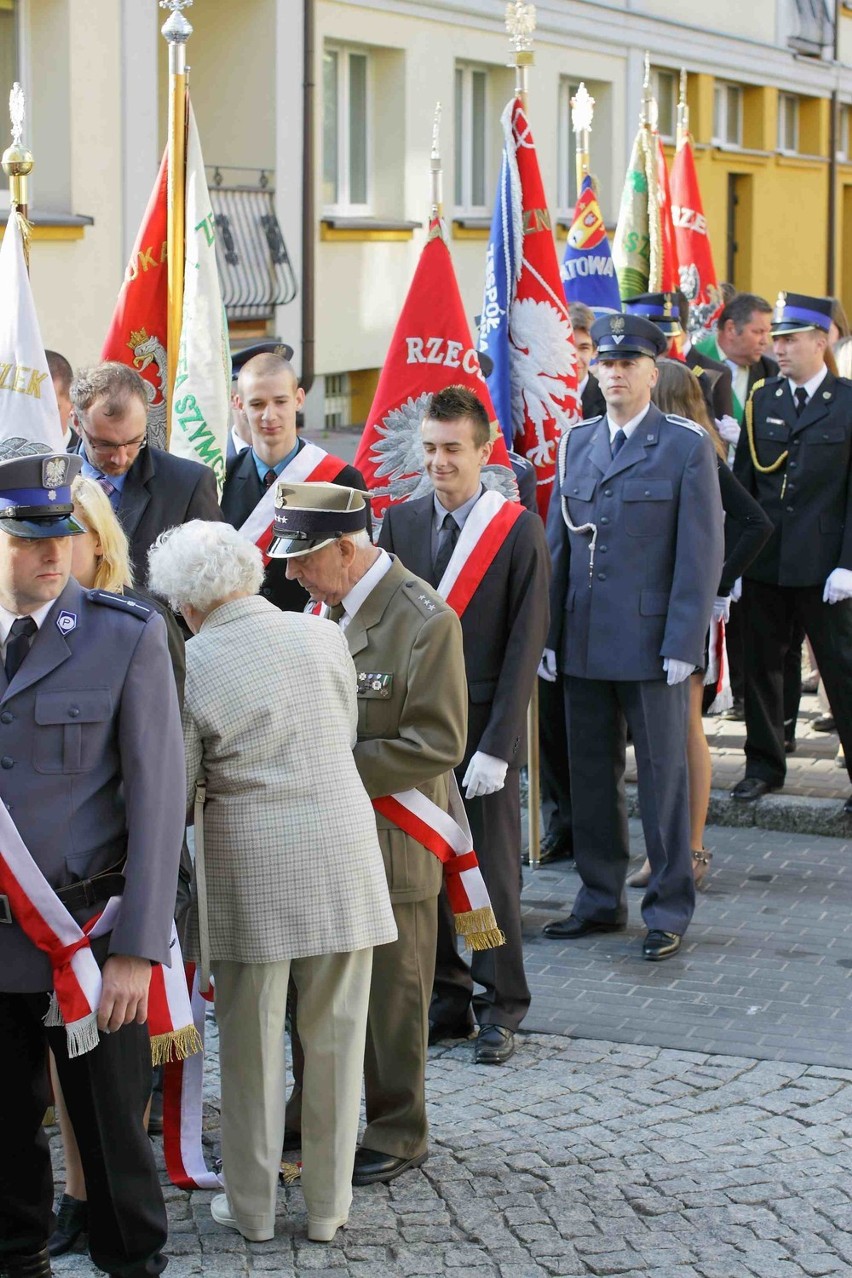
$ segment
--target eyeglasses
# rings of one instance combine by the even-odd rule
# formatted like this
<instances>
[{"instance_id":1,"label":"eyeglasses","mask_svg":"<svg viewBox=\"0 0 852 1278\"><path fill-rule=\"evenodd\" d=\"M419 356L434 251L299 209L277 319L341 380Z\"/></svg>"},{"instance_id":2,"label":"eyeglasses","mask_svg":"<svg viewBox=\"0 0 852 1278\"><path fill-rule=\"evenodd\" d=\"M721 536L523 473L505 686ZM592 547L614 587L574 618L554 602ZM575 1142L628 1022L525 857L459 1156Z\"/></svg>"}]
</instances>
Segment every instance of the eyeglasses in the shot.
<instances>
[{"instance_id":1,"label":"eyeglasses","mask_svg":"<svg viewBox=\"0 0 852 1278\"><path fill-rule=\"evenodd\" d=\"M146 446L146 433L124 442L106 441L92 437L82 424L78 422L79 428L88 446L93 452L101 454L109 454L124 451L131 453L137 453Z\"/></svg>"}]
</instances>

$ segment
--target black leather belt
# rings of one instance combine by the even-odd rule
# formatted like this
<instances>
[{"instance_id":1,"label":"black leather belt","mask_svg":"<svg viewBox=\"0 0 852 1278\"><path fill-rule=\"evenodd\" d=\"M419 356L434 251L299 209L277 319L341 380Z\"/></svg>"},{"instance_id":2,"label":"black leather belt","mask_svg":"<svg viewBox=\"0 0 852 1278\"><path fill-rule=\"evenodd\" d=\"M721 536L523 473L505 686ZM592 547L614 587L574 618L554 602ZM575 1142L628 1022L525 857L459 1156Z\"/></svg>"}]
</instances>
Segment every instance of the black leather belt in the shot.
<instances>
[{"instance_id":1,"label":"black leather belt","mask_svg":"<svg viewBox=\"0 0 852 1278\"><path fill-rule=\"evenodd\" d=\"M106 902L111 896L123 894L125 884L124 875L118 871L108 871L97 876L73 883L56 890L56 895L68 911L82 910L99 902ZM11 924L13 920L8 897L0 893L0 924Z\"/></svg>"}]
</instances>

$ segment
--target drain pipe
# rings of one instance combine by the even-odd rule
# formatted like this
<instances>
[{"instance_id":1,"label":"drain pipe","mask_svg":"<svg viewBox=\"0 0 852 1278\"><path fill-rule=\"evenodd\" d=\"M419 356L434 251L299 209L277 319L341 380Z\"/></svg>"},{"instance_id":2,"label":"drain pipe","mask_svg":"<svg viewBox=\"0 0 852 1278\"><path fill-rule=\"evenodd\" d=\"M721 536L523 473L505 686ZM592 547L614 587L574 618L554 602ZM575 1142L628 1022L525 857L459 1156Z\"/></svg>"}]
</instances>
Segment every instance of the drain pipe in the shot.
<instances>
[{"instance_id":1,"label":"drain pipe","mask_svg":"<svg viewBox=\"0 0 852 1278\"><path fill-rule=\"evenodd\" d=\"M301 385L307 395L313 386L315 375L315 205L314 148L315 120L315 0L303 0L303 142L302 165L302 301L301 316L302 342L301 365Z\"/></svg>"}]
</instances>

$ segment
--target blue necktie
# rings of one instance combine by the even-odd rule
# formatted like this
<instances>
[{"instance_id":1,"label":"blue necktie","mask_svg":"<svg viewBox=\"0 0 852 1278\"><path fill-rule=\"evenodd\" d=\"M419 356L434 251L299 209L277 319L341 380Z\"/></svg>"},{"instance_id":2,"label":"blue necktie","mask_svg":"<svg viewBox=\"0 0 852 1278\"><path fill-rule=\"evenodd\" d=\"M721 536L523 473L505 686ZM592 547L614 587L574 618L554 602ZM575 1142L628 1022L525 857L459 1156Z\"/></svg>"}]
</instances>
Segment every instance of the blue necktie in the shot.
<instances>
[{"instance_id":1,"label":"blue necktie","mask_svg":"<svg viewBox=\"0 0 852 1278\"><path fill-rule=\"evenodd\" d=\"M626 435L623 429L619 428L614 436L611 447L612 457L615 458L620 450L627 441Z\"/></svg>"}]
</instances>

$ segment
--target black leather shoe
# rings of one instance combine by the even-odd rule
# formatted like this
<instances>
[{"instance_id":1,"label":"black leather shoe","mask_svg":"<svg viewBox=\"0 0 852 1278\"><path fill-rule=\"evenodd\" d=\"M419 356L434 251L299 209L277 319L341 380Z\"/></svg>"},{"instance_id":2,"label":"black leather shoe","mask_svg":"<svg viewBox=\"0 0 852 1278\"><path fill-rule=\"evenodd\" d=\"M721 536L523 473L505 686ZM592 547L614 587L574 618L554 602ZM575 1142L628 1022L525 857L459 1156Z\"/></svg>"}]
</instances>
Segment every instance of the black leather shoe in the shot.
<instances>
[{"instance_id":1,"label":"black leather shoe","mask_svg":"<svg viewBox=\"0 0 852 1278\"><path fill-rule=\"evenodd\" d=\"M735 698L731 707L722 713L721 718L731 721L744 721L745 717L744 704L743 700Z\"/></svg>"},{"instance_id":2,"label":"black leather shoe","mask_svg":"<svg viewBox=\"0 0 852 1278\"><path fill-rule=\"evenodd\" d=\"M372 1184L389 1182L408 1170L421 1166L427 1160L428 1152L406 1159L371 1150L363 1146L356 1149L352 1182L356 1186L363 1186Z\"/></svg>"},{"instance_id":3,"label":"black leather shoe","mask_svg":"<svg viewBox=\"0 0 852 1278\"><path fill-rule=\"evenodd\" d=\"M576 939L596 933L618 932L623 930L627 924L599 922L580 918L572 914L568 918L554 921L545 925L542 932L549 937L561 939Z\"/></svg>"},{"instance_id":4,"label":"black leather shoe","mask_svg":"<svg viewBox=\"0 0 852 1278\"><path fill-rule=\"evenodd\" d=\"M466 1020L452 1025L444 1022L429 1022L428 1042L429 1046L452 1040L466 1040L472 1037L475 1026L471 1020Z\"/></svg>"},{"instance_id":5,"label":"black leather shoe","mask_svg":"<svg viewBox=\"0 0 852 1278\"><path fill-rule=\"evenodd\" d=\"M852 816L852 795L844 803L843 811L844 815Z\"/></svg>"},{"instance_id":6,"label":"black leather shoe","mask_svg":"<svg viewBox=\"0 0 852 1278\"><path fill-rule=\"evenodd\" d=\"M797 749L797 742L795 738L790 739L785 739L784 746L785 754L790 755L794 754Z\"/></svg>"},{"instance_id":7,"label":"black leather shoe","mask_svg":"<svg viewBox=\"0 0 852 1278\"><path fill-rule=\"evenodd\" d=\"M302 1141L301 1132L285 1128L282 1146L282 1154L301 1149Z\"/></svg>"},{"instance_id":8,"label":"black leather shoe","mask_svg":"<svg viewBox=\"0 0 852 1278\"><path fill-rule=\"evenodd\" d=\"M770 792L779 788L759 778L747 776L740 781L735 786L730 792L733 799L746 802L757 800Z\"/></svg>"},{"instance_id":9,"label":"black leather shoe","mask_svg":"<svg viewBox=\"0 0 852 1278\"><path fill-rule=\"evenodd\" d=\"M87 1231L88 1223L88 1202L63 1193L56 1208L56 1224L53 1232L48 1241L47 1248L50 1256L61 1256L70 1250L81 1235Z\"/></svg>"},{"instance_id":10,"label":"black leather shoe","mask_svg":"<svg viewBox=\"0 0 852 1278\"><path fill-rule=\"evenodd\" d=\"M831 733L836 731L836 725L834 717L829 714L820 716L814 719L811 726L814 731L825 733Z\"/></svg>"},{"instance_id":11,"label":"black leather shoe","mask_svg":"<svg viewBox=\"0 0 852 1278\"><path fill-rule=\"evenodd\" d=\"M573 849L571 835L563 833L545 835L540 844L539 866L543 866L560 862L573 860ZM530 864L529 851L523 854L522 862L526 865Z\"/></svg>"},{"instance_id":12,"label":"black leather shoe","mask_svg":"<svg viewBox=\"0 0 852 1278\"><path fill-rule=\"evenodd\" d=\"M680 948L682 939L680 935L662 930L649 930L643 943L643 958L652 961L660 961L673 956Z\"/></svg>"},{"instance_id":13,"label":"black leather shoe","mask_svg":"<svg viewBox=\"0 0 852 1278\"><path fill-rule=\"evenodd\" d=\"M515 1037L514 1032L502 1026L494 1024L489 1024L481 1028L475 1044L474 1059L475 1064L491 1064L498 1065L504 1063L515 1053Z\"/></svg>"},{"instance_id":14,"label":"black leather shoe","mask_svg":"<svg viewBox=\"0 0 852 1278\"><path fill-rule=\"evenodd\" d=\"M47 1246L40 1251L23 1255L5 1256L0 1261L0 1275L4 1278L51 1278L52 1271Z\"/></svg>"}]
</instances>

